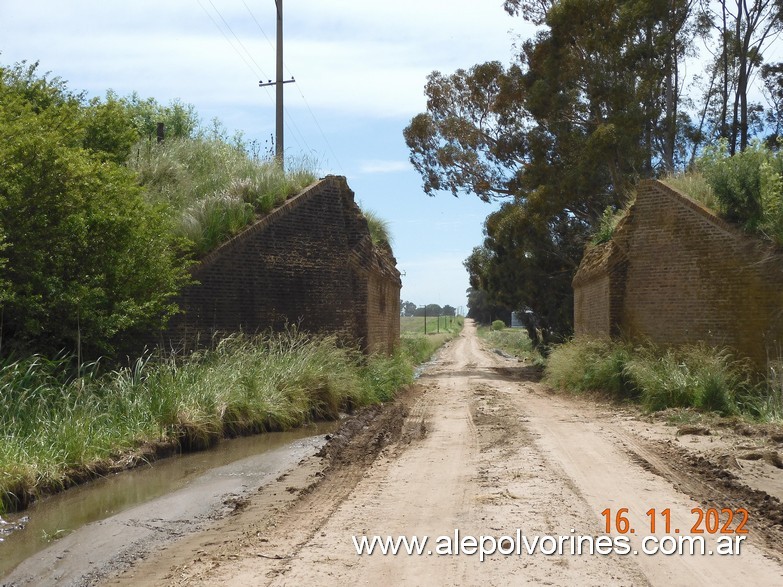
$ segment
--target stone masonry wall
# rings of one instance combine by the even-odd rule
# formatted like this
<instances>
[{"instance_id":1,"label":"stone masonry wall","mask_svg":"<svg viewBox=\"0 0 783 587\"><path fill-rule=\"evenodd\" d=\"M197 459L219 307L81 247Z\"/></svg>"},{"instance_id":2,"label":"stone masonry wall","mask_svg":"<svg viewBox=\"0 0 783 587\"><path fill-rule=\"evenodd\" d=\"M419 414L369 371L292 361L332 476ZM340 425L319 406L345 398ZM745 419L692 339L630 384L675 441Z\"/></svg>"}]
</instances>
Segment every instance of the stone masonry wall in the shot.
<instances>
[{"instance_id":1,"label":"stone masonry wall","mask_svg":"<svg viewBox=\"0 0 783 587\"><path fill-rule=\"evenodd\" d=\"M763 367L768 359L783 356L783 255L757 239L745 235L693 201L657 181L645 181L639 185L636 201L618 227L611 242L588 252L574 280L576 335L621 336L667 345L676 345L703 341L713 346L728 346Z\"/></svg>"},{"instance_id":2,"label":"stone masonry wall","mask_svg":"<svg viewBox=\"0 0 783 587\"><path fill-rule=\"evenodd\" d=\"M381 251L372 244L367 224L344 177L329 176L308 188L208 255L191 272L198 283L185 289L176 302L185 312L174 317L162 337L162 344L176 348L209 342L215 335L241 331L252 333L269 329L281 329L286 324L297 324L304 330L322 333L336 333L347 342L359 342L365 351L391 351L399 340L399 306L400 276L390 249ZM378 303L382 291L385 303Z\"/></svg>"}]
</instances>

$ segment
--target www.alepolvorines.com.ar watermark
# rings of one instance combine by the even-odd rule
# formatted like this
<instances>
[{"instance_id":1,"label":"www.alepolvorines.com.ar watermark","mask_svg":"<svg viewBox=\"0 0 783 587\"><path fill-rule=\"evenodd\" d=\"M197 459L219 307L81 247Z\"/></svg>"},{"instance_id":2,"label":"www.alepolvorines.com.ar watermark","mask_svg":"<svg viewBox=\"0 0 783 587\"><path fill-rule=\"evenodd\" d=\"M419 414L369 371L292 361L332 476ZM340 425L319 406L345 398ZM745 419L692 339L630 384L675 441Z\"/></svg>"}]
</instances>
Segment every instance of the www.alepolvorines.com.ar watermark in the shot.
<instances>
[{"instance_id":1,"label":"www.alepolvorines.com.ar watermark","mask_svg":"<svg viewBox=\"0 0 783 587\"><path fill-rule=\"evenodd\" d=\"M473 556L478 555L482 562L488 557L496 555L506 556L561 555L583 556L634 555L678 555L735 556L741 554L741 547L747 535L723 535L715 537L714 544L708 544L705 536L673 535L656 536L652 535L637 537L636 545L628 535L611 536L607 535L577 535L573 528L570 535L541 535L527 536L518 528L514 534L497 537L489 535L464 535L456 528L452 534L439 536L433 539L428 536L389 536L371 535L352 536L352 541L357 555L457 556L462 555Z\"/></svg>"}]
</instances>

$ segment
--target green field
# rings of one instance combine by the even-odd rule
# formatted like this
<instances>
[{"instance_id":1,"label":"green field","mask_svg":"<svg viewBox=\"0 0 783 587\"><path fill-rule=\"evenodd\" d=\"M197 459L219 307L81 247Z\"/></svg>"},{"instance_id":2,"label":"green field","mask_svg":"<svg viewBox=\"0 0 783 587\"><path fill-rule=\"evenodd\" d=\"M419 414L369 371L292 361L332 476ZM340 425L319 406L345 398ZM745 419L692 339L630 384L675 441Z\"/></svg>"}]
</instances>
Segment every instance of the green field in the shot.
<instances>
[{"instance_id":1,"label":"green field","mask_svg":"<svg viewBox=\"0 0 783 587\"><path fill-rule=\"evenodd\" d=\"M461 316L454 317L448 316L432 317L428 316L426 319L426 331L425 328L425 317L400 317L400 329L402 335L413 333L423 334L450 333L454 333L459 332L462 328L464 318Z\"/></svg>"}]
</instances>

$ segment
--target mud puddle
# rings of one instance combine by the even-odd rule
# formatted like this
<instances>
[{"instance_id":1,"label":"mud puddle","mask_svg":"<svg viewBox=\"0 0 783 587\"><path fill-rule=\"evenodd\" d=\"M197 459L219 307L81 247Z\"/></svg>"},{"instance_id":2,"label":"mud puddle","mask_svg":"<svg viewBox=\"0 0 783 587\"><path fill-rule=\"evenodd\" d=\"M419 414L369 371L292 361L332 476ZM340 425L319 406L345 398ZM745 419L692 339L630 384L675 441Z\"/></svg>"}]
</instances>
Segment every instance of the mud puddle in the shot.
<instances>
[{"instance_id":1,"label":"mud puddle","mask_svg":"<svg viewBox=\"0 0 783 587\"><path fill-rule=\"evenodd\" d=\"M334 430L338 422L314 424L294 431L267 434L223 441L209 451L175 456L132 470L109 476L69 490L36 503L24 512L4 516L2 541L0 545L0 585L25 584L24 576L33 577L43 564L53 569L67 565L67 559L76 559L72 542L88 550L95 536L105 535L105 528L135 524L156 534L187 532L188 527L220 514L219 509L230 510L242 502L242 493L254 490L269 477L273 478L324 443L323 435ZM103 538L117 545L122 541L131 539L133 532L120 531ZM99 564L98 557L88 557L91 566ZM173 523L171 514L176 513L177 523ZM11 571L18 566L17 573Z\"/></svg>"}]
</instances>

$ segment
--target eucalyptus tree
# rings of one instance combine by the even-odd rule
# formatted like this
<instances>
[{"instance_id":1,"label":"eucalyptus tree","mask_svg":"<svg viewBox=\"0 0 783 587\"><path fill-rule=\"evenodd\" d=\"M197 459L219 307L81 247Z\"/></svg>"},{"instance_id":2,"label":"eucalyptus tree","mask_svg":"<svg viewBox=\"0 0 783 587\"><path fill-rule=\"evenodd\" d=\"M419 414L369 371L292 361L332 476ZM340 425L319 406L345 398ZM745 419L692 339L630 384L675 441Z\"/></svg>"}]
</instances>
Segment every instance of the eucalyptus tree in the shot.
<instances>
[{"instance_id":1,"label":"eucalyptus tree","mask_svg":"<svg viewBox=\"0 0 783 587\"><path fill-rule=\"evenodd\" d=\"M696 27L692 25L692 2L685 0L570 0L525 2L506 0L504 8L541 26L535 37L523 43L517 59L508 66L492 61L446 75L433 71L426 83L427 111L414 117L404 133L412 164L422 176L424 191L430 195L443 191L505 202L500 211L487 218L485 243L467 261L473 288L486 289L491 299L515 309L530 308L553 335L567 333L571 323L570 283L589 233L607 206L617 208L628 196L637 177L655 174L659 168L671 169L683 161L685 151L679 65L690 49Z\"/></svg>"},{"instance_id":2,"label":"eucalyptus tree","mask_svg":"<svg viewBox=\"0 0 783 587\"><path fill-rule=\"evenodd\" d=\"M709 50L713 58L708 70L710 79L703 101L702 126L707 126L703 133L706 140L722 138L726 140L731 154L747 148L754 124L760 127L763 123L763 107L751 101L754 77L763 69L765 52L779 36L783 28L783 2L779 0L700 0L701 21L712 29L713 35Z\"/></svg>"}]
</instances>

